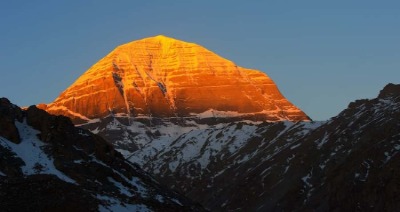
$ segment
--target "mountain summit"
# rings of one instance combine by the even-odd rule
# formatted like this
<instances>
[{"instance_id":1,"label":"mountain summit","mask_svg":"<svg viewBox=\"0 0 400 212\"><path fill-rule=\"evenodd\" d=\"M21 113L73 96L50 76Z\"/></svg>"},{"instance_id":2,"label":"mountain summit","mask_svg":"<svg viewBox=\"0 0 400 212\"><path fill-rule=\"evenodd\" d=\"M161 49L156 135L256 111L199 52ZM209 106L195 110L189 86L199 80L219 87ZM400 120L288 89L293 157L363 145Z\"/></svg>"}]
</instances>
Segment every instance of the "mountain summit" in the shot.
<instances>
[{"instance_id":1,"label":"mountain summit","mask_svg":"<svg viewBox=\"0 0 400 212\"><path fill-rule=\"evenodd\" d=\"M182 41L161 35L146 38L121 45L95 64L81 76L52 103L46 106L40 106L51 113L64 115L73 119L75 123L84 122L114 114L131 117L158 117L162 118L175 117L192 117L196 118L225 117L236 117L266 121L279 121L283 120L296 121L310 120L307 115L291 103L282 95L273 81L263 72L240 67L228 60L221 57L199 45Z\"/></svg>"}]
</instances>

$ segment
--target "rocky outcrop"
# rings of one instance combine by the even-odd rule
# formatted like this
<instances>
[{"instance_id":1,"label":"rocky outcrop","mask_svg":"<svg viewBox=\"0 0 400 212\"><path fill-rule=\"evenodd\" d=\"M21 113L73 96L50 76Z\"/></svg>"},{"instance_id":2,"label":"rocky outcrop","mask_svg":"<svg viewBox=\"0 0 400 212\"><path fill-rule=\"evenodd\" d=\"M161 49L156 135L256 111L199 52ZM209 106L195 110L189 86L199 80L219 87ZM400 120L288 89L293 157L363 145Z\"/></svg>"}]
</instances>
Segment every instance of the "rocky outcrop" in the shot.
<instances>
[{"instance_id":1,"label":"rocky outcrop","mask_svg":"<svg viewBox=\"0 0 400 212\"><path fill-rule=\"evenodd\" d=\"M20 120L20 122L22 117L22 113L19 109L9 102L9 100L5 98L0 98L0 136L1 136L15 143L19 143L20 141L20 137L17 129L14 124L15 119L16 120Z\"/></svg>"},{"instance_id":2,"label":"rocky outcrop","mask_svg":"<svg viewBox=\"0 0 400 212\"><path fill-rule=\"evenodd\" d=\"M157 117L161 118L176 117L239 117L253 120L282 121L280 120L301 121L310 119L299 109L282 96L274 82L263 72L240 67L233 63L196 44L181 41L161 35L127 43L118 47L94 65L81 76L52 103L48 105L40 105L39 107L53 114L60 114L70 117L76 123L80 123L114 114L122 114L129 117Z\"/></svg>"},{"instance_id":3,"label":"rocky outcrop","mask_svg":"<svg viewBox=\"0 0 400 212\"><path fill-rule=\"evenodd\" d=\"M380 91L378 98L388 98L386 97L392 98L390 97L395 98L399 96L400 96L400 85L398 85L390 83L384 87L385 88Z\"/></svg>"},{"instance_id":4,"label":"rocky outcrop","mask_svg":"<svg viewBox=\"0 0 400 212\"><path fill-rule=\"evenodd\" d=\"M18 107L12 104L6 99L2 98L0 102L0 153L0 205L4 211L114 211L122 210L133 211L203 211L202 207L157 183L153 178L143 171L136 165L129 162L107 142L99 136L94 134L87 130L76 128L68 118L63 116L53 116L35 106L31 106L23 111ZM8 133L7 129L16 129L15 134ZM17 142L9 140L14 138L18 138Z\"/></svg>"}]
</instances>

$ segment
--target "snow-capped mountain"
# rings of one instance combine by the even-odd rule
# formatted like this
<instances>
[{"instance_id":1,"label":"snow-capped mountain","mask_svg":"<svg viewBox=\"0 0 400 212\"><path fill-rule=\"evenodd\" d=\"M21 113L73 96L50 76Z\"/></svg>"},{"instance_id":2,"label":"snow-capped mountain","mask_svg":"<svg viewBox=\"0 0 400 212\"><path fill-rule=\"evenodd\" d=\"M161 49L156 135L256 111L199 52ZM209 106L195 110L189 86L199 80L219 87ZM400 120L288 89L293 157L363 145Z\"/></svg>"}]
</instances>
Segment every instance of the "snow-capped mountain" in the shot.
<instances>
[{"instance_id":1,"label":"snow-capped mountain","mask_svg":"<svg viewBox=\"0 0 400 212\"><path fill-rule=\"evenodd\" d=\"M125 160L119 152L115 151L113 147L102 138L86 130L74 127L71 121L66 117L50 115L44 111L32 106L23 111L18 107L12 104L6 98L0 98L0 199L1 211L194 211L203 211L201 207L182 196L163 187L136 165Z\"/></svg>"},{"instance_id":2,"label":"snow-capped mountain","mask_svg":"<svg viewBox=\"0 0 400 212\"><path fill-rule=\"evenodd\" d=\"M39 106L53 114L60 114L70 117L76 123L85 123L107 116L111 113L132 118L149 118L153 117L162 118L179 118L228 117L242 119L278 121L283 120L299 121L309 119L303 112L284 98L273 81L263 72L240 67L230 61L219 56L199 45L160 35L131 42L118 47L91 67L57 98L53 103Z\"/></svg>"},{"instance_id":3,"label":"snow-capped mountain","mask_svg":"<svg viewBox=\"0 0 400 212\"><path fill-rule=\"evenodd\" d=\"M327 211L368 211L379 210L393 211L399 207L399 180L400 110L400 85L387 84L376 99L356 101L336 117L324 122L313 122L299 109L282 96L274 82L266 75L259 71L242 68L198 45L162 36L156 36L125 44L117 48L93 66L68 88L51 104L37 106L51 113L69 116L75 125L88 130L105 138L128 160L137 164L160 182L196 201L212 211L281 211L306 210Z\"/></svg>"}]
</instances>

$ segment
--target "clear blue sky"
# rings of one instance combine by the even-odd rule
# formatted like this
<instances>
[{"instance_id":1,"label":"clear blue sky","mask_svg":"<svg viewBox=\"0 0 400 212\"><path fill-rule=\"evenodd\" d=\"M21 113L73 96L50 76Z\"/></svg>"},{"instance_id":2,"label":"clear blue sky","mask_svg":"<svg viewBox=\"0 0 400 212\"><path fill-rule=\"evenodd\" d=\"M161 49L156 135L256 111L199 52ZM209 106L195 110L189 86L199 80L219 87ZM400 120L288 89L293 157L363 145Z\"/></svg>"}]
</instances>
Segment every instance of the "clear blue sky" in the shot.
<instances>
[{"instance_id":1,"label":"clear blue sky","mask_svg":"<svg viewBox=\"0 0 400 212\"><path fill-rule=\"evenodd\" d=\"M232 0L208 1L133 1L85 0L45 1L41 0L29 1L0 1L0 96L7 97L16 104L23 106L52 101L79 76L93 64L118 45L140 38L162 34L183 40L198 43L241 66L264 71L275 81L283 94L315 120L325 120L336 115L355 99L375 97L383 86L389 82L400 83L400 5L399 1L296 1L236 1Z\"/></svg>"}]
</instances>

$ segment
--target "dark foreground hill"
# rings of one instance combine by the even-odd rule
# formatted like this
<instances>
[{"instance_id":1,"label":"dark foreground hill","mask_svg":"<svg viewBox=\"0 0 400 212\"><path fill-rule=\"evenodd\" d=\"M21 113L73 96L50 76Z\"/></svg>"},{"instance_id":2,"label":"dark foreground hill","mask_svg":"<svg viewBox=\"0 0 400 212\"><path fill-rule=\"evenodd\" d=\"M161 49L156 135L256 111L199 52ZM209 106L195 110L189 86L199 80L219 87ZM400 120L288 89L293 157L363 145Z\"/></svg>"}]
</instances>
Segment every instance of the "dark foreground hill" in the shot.
<instances>
[{"instance_id":1,"label":"dark foreground hill","mask_svg":"<svg viewBox=\"0 0 400 212\"><path fill-rule=\"evenodd\" d=\"M201 211L202 208L182 196L163 187L137 166L129 162L107 142L100 137L84 129L76 128L68 118L61 116L53 116L33 106L23 110L12 104L6 98L0 98L0 199L1 211Z\"/></svg>"}]
</instances>

